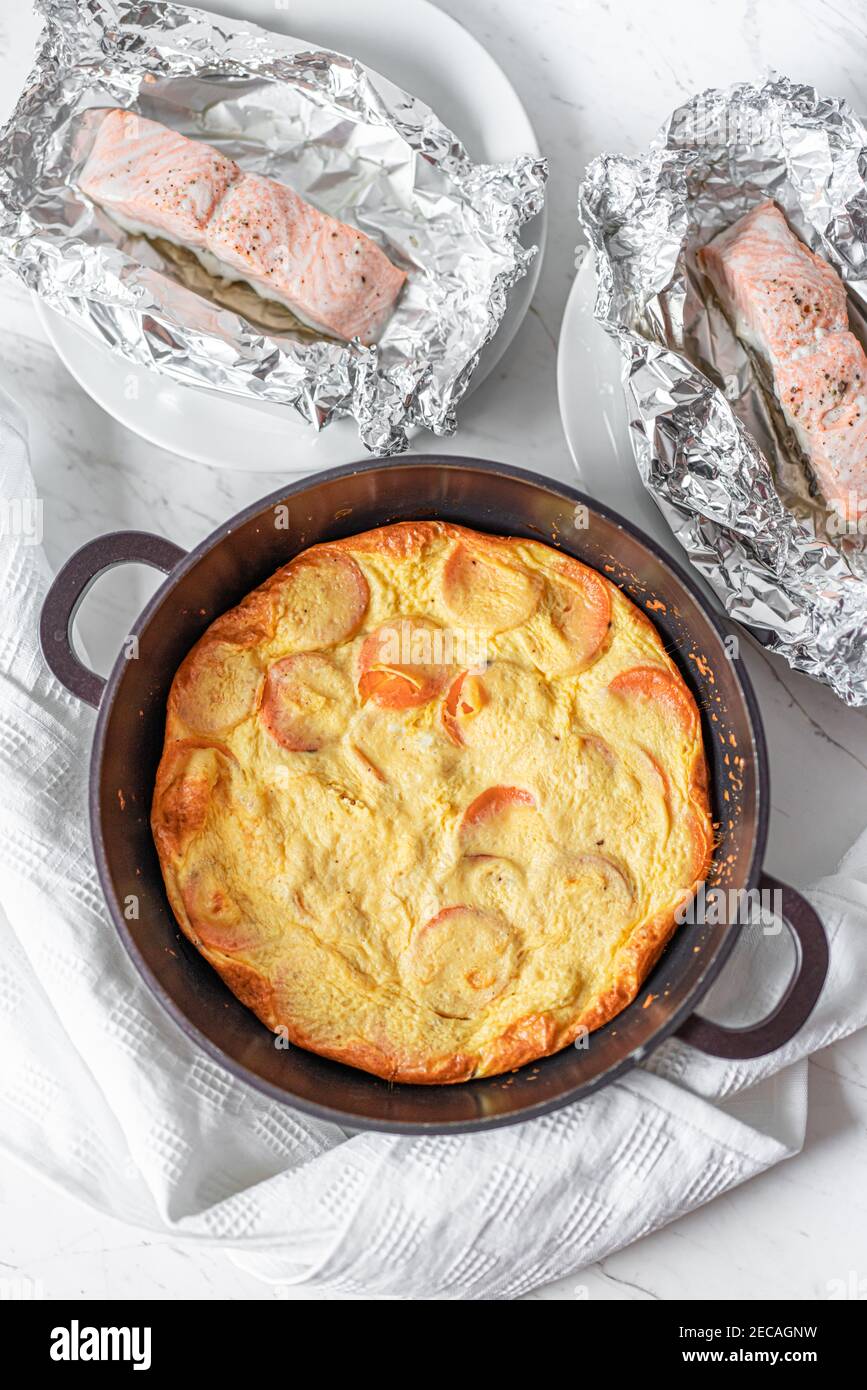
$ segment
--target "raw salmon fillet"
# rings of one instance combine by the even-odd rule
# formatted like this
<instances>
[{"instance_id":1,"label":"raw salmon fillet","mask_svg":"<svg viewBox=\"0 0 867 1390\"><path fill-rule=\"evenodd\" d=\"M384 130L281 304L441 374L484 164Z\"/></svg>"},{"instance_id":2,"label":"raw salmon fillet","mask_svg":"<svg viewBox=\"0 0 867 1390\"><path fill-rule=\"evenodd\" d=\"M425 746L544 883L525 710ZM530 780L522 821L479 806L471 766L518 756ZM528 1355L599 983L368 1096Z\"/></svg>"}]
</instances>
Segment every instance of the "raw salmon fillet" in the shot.
<instances>
[{"instance_id":1,"label":"raw salmon fillet","mask_svg":"<svg viewBox=\"0 0 867 1390\"><path fill-rule=\"evenodd\" d=\"M784 216L772 201L765 201L723 232L699 252L698 259L737 335L765 364L784 418L829 504L849 521L867 514L867 428L865 424L867 356L858 340L848 331L846 289L836 271L794 236Z\"/></svg>"},{"instance_id":2,"label":"raw salmon fillet","mask_svg":"<svg viewBox=\"0 0 867 1390\"><path fill-rule=\"evenodd\" d=\"M391 314L406 278L370 238L313 207L285 185L264 176L246 173L233 161L202 141L192 140L132 112L113 109L104 117L79 181L79 188L126 230L159 236L192 250L211 274L248 283L262 296L286 305L301 321L318 330L347 340L376 341Z\"/></svg>"}]
</instances>

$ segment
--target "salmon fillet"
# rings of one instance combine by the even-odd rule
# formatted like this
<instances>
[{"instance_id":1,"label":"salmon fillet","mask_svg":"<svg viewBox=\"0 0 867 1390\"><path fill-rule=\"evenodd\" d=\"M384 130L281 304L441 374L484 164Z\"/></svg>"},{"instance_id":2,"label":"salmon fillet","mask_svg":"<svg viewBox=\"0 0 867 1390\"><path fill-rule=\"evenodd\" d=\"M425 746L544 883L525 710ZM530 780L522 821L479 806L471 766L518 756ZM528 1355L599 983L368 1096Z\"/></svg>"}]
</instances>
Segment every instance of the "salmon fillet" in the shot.
<instances>
[{"instance_id":1,"label":"salmon fillet","mask_svg":"<svg viewBox=\"0 0 867 1390\"><path fill-rule=\"evenodd\" d=\"M131 230L147 229L194 250L204 248L209 220L229 185L241 174L237 165L207 144L190 140L159 124L127 111L113 110L103 119L78 187L122 224L133 224Z\"/></svg>"},{"instance_id":2,"label":"salmon fillet","mask_svg":"<svg viewBox=\"0 0 867 1390\"><path fill-rule=\"evenodd\" d=\"M765 201L724 231L700 251L697 257L738 337L764 364L784 418L828 502L844 519L857 522L867 511L867 426L865 422L867 354L848 328L846 288L835 270L794 236L784 216L773 202Z\"/></svg>"},{"instance_id":3,"label":"salmon fillet","mask_svg":"<svg viewBox=\"0 0 867 1390\"><path fill-rule=\"evenodd\" d=\"M317 210L284 184L257 174L246 174L229 188L209 223L208 248L224 267L265 295L276 294L308 323L326 325L329 331L346 340L357 337L366 343L374 341L391 313L406 276L387 260L375 242Z\"/></svg>"},{"instance_id":4,"label":"salmon fillet","mask_svg":"<svg viewBox=\"0 0 867 1390\"><path fill-rule=\"evenodd\" d=\"M223 278L247 283L263 297L286 305L305 325L348 341L357 338L366 344L376 341L395 306L406 277L368 236L313 207L287 186L265 176L245 173L237 164L206 143L189 139L133 112L112 109L102 120L78 187L127 231L162 237L193 252L209 272Z\"/></svg>"},{"instance_id":5,"label":"salmon fillet","mask_svg":"<svg viewBox=\"0 0 867 1390\"><path fill-rule=\"evenodd\" d=\"M832 333L805 356L791 358L777 363L776 388L783 411L803 453L809 459L827 501L839 514L852 521L867 513L867 365L863 348L851 332Z\"/></svg>"},{"instance_id":6,"label":"salmon fillet","mask_svg":"<svg viewBox=\"0 0 867 1390\"><path fill-rule=\"evenodd\" d=\"M795 237L776 205L770 201L760 204L704 247L697 256L738 336L771 364L775 358L790 357L795 350L814 344L825 333L848 329L846 290L835 271Z\"/></svg>"}]
</instances>

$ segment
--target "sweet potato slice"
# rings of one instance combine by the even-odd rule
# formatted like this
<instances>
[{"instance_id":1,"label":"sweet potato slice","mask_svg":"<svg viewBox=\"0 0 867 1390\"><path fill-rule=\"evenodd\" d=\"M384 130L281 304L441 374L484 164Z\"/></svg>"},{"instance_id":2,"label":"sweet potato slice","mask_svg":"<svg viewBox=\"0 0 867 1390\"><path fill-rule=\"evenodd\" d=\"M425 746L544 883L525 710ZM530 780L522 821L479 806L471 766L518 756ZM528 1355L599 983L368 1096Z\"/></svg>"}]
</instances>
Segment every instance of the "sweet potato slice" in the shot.
<instances>
[{"instance_id":1,"label":"sweet potato slice","mask_svg":"<svg viewBox=\"0 0 867 1390\"><path fill-rule=\"evenodd\" d=\"M442 629L422 619L403 617L385 624L365 638L360 651L358 689L363 704L371 701L383 709L400 710L421 707L437 696L452 678L453 668L450 663L447 636Z\"/></svg>"},{"instance_id":2,"label":"sweet potato slice","mask_svg":"<svg viewBox=\"0 0 867 1390\"><path fill-rule=\"evenodd\" d=\"M699 727L698 716L694 702L680 680L663 667L640 665L621 671L610 683L608 688L610 692L625 699L652 702L662 717L674 719L687 737L693 738L697 736Z\"/></svg>"},{"instance_id":3,"label":"sweet potato slice","mask_svg":"<svg viewBox=\"0 0 867 1390\"><path fill-rule=\"evenodd\" d=\"M332 647L352 636L360 626L369 604L369 587L360 567L351 556L334 549L315 549L300 556L282 571L275 589L278 607L278 629L282 638L307 650Z\"/></svg>"},{"instance_id":4,"label":"sweet potato slice","mask_svg":"<svg viewBox=\"0 0 867 1390\"><path fill-rule=\"evenodd\" d=\"M442 707L442 723L449 738L457 746L463 746L465 742L463 731L467 722L476 716L485 703L487 699L481 677L464 670L450 685Z\"/></svg>"},{"instance_id":5,"label":"sweet potato slice","mask_svg":"<svg viewBox=\"0 0 867 1390\"><path fill-rule=\"evenodd\" d=\"M471 1018L480 1012L500 994L514 975L518 960L518 944L512 927L500 913L461 904L444 908L416 931L402 962L402 972L408 987L418 1001L444 1017Z\"/></svg>"},{"instance_id":6,"label":"sweet potato slice","mask_svg":"<svg viewBox=\"0 0 867 1390\"><path fill-rule=\"evenodd\" d=\"M355 702L350 679L327 657L317 652L304 652L282 659L270 667L266 680L261 711L262 723L273 739L288 751L316 752L342 735Z\"/></svg>"},{"instance_id":7,"label":"sweet potato slice","mask_svg":"<svg viewBox=\"0 0 867 1390\"><path fill-rule=\"evenodd\" d=\"M444 567L442 585L443 598L451 614L460 622L496 633L518 626L531 617L538 604L542 586L537 577L516 563L509 563L498 555L459 542L451 552Z\"/></svg>"},{"instance_id":8,"label":"sweet potato slice","mask_svg":"<svg viewBox=\"0 0 867 1390\"><path fill-rule=\"evenodd\" d=\"M552 605L552 621L568 644L574 658L575 670L584 670L603 648L608 636L611 622L611 602L608 588L603 578L594 571L570 557L564 557L559 569L562 579L551 583Z\"/></svg>"}]
</instances>

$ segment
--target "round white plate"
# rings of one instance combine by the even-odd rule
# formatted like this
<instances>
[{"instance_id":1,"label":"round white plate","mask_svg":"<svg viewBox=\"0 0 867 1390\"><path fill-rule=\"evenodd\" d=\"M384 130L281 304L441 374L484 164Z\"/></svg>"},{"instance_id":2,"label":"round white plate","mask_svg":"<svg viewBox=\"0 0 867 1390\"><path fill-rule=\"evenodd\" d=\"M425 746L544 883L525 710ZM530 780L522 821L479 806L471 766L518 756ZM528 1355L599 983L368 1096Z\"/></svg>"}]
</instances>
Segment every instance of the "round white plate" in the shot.
<instances>
[{"instance_id":1,"label":"round white plate","mask_svg":"<svg viewBox=\"0 0 867 1390\"><path fill-rule=\"evenodd\" d=\"M568 299L561 328L557 364L557 389L562 425L583 491L599 499L651 536L665 550L690 570L691 577L718 611L723 611L719 598L695 568L688 564L688 557L641 481L631 444L627 411L621 381L621 359L619 349L595 318L596 279L592 253L588 252L581 262Z\"/></svg>"},{"instance_id":2,"label":"round white plate","mask_svg":"<svg viewBox=\"0 0 867 1390\"><path fill-rule=\"evenodd\" d=\"M571 290L562 322L557 364L558 398L564 433L584 491L607 504L647 532L669 551L675 543L670 529L641 482L630 441L627 412L621 382L621 359L618 347L594 317L596 281L592 252L584 256Z\"/></svg>"},{"instance_id":3,"label":"round white plate","mask_svg":"<svg viewBox=\"0 0 867 1390\"><path fill-rule=\"evenodd\" d=\"M270 0L212 0L208 8L307 40L312 44L349 53L427 103L450 129L455 131L475 160L488 163L511 159L522 153L538 153L538 142L517 94L490 55L460 24L425 0L293 0L285 6ZM354 461L364 454L354 420L335 421L318 434L289 408L246 402L227 395L184 387L147 368L134 367L93 341L83 330L37 301L37 308L46 333L70 373L103 409L139 435L167 450L217 467L266 472L308 472ZM483 354L471 387L482 382L508 347L528 309L539 274L545 237L545 213L525 228L526 242L541 247L527 275L517 284L501 328Z\"/></svg>"},{"instance_id":4,"label":"round white plate","mask_svg":"<svg viewBox=\"0 0 867 1390\"><path fill-rule=\"evenodd\" d=\"M595 319L596 278L592 253L586 252L573 283L562 322L557 361L557 389L562 425L582 489L633 522L690 570L691 576L719 612L723 609L719 599L697 570L689 565L687 555L641 481L630 440L628 417L621 381L621 358L618 346Z\"/></svg>"}]
</instances>

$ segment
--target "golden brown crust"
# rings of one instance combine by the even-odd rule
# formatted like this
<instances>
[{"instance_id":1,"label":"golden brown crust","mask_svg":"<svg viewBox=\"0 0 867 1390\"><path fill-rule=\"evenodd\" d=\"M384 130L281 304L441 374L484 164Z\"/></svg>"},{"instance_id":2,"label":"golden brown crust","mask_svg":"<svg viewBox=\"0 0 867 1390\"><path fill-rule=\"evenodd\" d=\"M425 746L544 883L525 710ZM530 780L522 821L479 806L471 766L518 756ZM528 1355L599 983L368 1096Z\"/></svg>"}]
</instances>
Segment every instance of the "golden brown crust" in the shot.
<instances>
[{"instance_id":1,"label":"golden brown crust","mask_svg":"<svg viewBox=\"0 0 867 1390\"><path fill-rule=\"evenodd\" d=\"M529 1062L558 1050L556 1021L551 1014L534 1014L518 1020L510 1025L501 1036L492 1043L481 1056L475 1074L480 1076L498 1074L505 1071L517 1069Z\"/></svg>"},{"instance_id":2,"label":"golden brown crust","mask_svg":"<svg viewBox=\"0 0 867 1390\"><path fill-rule=\"evenodd\" d=\"M372 529L359 535L328 543L336 548L356 554L375 553L403 560L415 554L420 554L430 542L440 536L457 535L464 528L451 527L446 523L431 521L427 522L407 521Z\"/></svg>"},{"instance_id":3,"label":"golden brown crust","mask_svg":"<svg viewBox=\"0 0 867 1390\"><path fill-rule=\"evenodd\" d=\"M181 855L205 823L215 771L213 764L221 757L229 757L229 752L201 739L184 739L167 745L158 770L154 794L153 828L160 850L167 855ZM192 755L198 751L203 755L198 768L193 765Z\"/></svg>"},{"instance_id":4,"label":"golden brown crust","mask_svg":"<svg viewBox=\"0 0 867 1390\"><path fill-rule=\"evenodd\" d=\"M242 961L220 958L212 954L209 958L218 970L227 986L241 1002L254 1011L262 1022L273 1029L277 1027L273 987L266 977L252 967Z\"/></svg>"},{"instance_id":5,"label":"golden brown crust","mask_svg":"<svg viewBox=\"0 0 867 1390\"><path fill-rule=\"evenodd\" d=\"M447 522L403 522L312 548L285 565L203 635L176 674L169 700L166 742L153 796L152 825L172 907L182 929L245 1004L291 1043L395 1082L448 1085L513 1069L554 1052L607 1022L633 1001L676 926L676 910L705 877L714 848L698 709L649 619L599 573L535 541L487 536ZM380 630L440 633L459 620L480 625L492 649L478 668L463 654L381 661ZM637 796L642 801L637 850L617 835Z\"/></svg>"}]
</instances>

